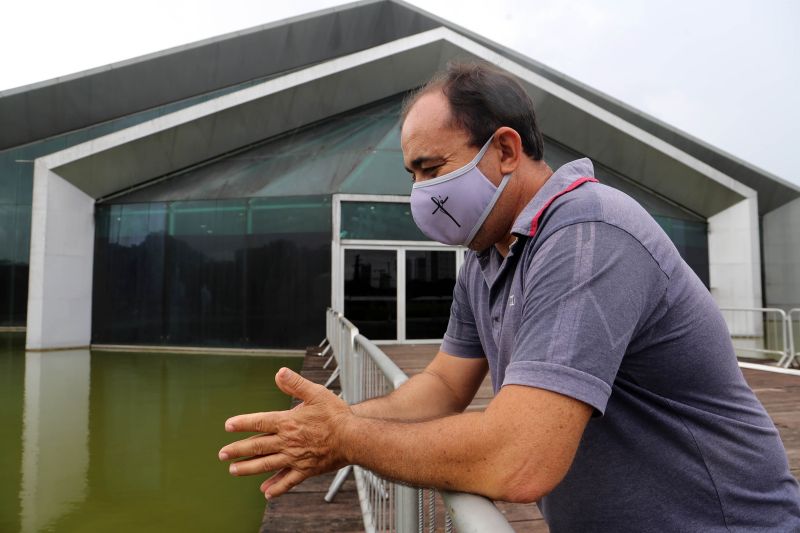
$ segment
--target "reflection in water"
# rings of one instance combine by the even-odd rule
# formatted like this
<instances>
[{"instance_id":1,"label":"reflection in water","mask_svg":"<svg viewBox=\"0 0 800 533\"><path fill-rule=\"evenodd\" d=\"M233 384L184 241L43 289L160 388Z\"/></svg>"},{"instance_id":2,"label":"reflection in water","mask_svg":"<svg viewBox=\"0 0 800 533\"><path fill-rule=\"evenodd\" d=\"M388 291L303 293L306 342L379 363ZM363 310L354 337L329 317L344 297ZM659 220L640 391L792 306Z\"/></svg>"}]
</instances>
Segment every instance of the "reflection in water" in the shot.
<instances>
[{"instance_id":1,"label":"reflection in water","mask_svg":"<svg viewBox=\"0 0 800 533\"><path fill-rule=\"evenodd\" d=\"M86 494L86 476L89 460L88 442L89 412L90 354L88 350L71 350L56 352L30 352L25 354L25 374L22 449L22 481L19 498L21 503L21 532L26 533L40 531L46 526L84 501Z\"/></svg>"},{"instance_id":2,"label":"reflection in water","mask_svg":"<svg viewBox=\"0 0 800 533\"><path fill-rule=\"evenodd\" d=\"M233 438L223 430L223 422L230 414L287 408L289 401L275 386L273 376L282 365L298 369L303 359L295 358L92 352L85 350L24 353L21 343L13 346L0 337L0 427L4 428L0 445L0 465L4 473L0 489L0 531L116 532L135 531L254 531L259 527L264 501L257 488L262 478L242 479L229 477L226 466L215 459L218 449Z\"/></svg>"}]
</instances>

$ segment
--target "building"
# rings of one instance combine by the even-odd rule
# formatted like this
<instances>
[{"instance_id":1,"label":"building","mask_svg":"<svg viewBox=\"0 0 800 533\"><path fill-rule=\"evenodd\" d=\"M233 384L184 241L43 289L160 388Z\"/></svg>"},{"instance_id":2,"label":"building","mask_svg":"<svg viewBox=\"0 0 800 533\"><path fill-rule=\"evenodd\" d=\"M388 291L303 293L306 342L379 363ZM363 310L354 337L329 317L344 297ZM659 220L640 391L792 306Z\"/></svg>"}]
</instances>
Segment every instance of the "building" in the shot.
<instances>
[{"instance_id":1,"label":"building","mask_svg":"<svg viewBox=\"0 0 800 533\"><path fill-rule=\"evenodd\" d=\"M109 344L294 348L317 342L323 336L325 307L341 308L370 338L401 341L440 338L447 316L452 286L464 250L427 241L414 226L408 207L410 183L400 161L398 116L402 98L452 59L488 61L518 77L533 97L546 139L546 160L554 167L585 154L595 162L599 179L636 197L659 222L722 307L800 306L800 231L800 189L515 52L398 0L359 2L249 29L69 76L0 93L0 327L26 327L29 350Z\"/></svg>"}]
</instances>

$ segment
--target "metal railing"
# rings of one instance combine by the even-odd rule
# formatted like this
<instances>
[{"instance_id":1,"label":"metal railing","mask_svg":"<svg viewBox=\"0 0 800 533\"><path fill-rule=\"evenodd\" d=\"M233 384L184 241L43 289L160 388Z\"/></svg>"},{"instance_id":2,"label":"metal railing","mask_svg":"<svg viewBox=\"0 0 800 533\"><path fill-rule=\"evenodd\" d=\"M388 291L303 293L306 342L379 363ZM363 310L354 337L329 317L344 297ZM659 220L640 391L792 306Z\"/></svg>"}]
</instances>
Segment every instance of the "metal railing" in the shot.
<instances>
[{"instance_id":1,"label":"metal railing","mask_svg":"<svg viewBox=\"0 0 800 533\"><path fill-rule=\"evenodd\" d=\"M501 533L514 531L503 515L488 498L475 495L442 491L440 493L445 509L437 513L437 490L416 488L384 479L374 473L358 466L347 467L339 471L325 498L330 502L350 472L354 473L365 529L368 533L379 532L418 533L442 530L441 520L447 533L456 529L459 533L491 531ZM370 340L358 333L358 329L340 313L328 309L326 317L326 336L338 366L342 398L350 404L390 393L408 379L404 372Z\"/></svg>"},{"instance_id":2,"label":"metal railing","mask_svg":"<svg viewBox=\"0 0 800 533\"><path fill-rule=\"evenodd\" d=\"M720 309L729 329L733 344L738 356L763 358L775 360L778 366L785 367L791 366L795 360L794 341L792 330L791 314L779 308L732 308L724 307Z\"/></svg>"},{"instance_id":3,"label":"metal railing","mask_svg":"<svg viewBox=\"0 0 800 533\"><path fill-rule=\"evenodd\" d=\"M789 331L788 335L789 339L789 347L790 361L795 362L800 361L800 308L792 308L787 313L787 326Z\"/></svg>"}]
</instances>

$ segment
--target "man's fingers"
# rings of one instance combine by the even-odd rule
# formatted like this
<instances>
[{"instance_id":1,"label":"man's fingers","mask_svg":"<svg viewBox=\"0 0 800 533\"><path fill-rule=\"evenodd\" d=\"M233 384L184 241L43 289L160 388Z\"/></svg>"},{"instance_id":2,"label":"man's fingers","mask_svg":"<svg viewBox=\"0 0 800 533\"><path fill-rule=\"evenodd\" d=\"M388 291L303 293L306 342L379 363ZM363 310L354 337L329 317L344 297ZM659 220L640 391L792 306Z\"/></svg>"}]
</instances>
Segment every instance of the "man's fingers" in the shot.
<instances>
[{"instance_id":1,"label":"man's fingers","mask_svg":"<svg viewBox=\"0 0 800 533\"><path fill-rule=\"evenodd\" d=\"M230 444L223 447L219 452L219 459L223 461L248 457L253 457L267 455L275 453L281 450L282 446L282 441L277 435L256 435Z\"/></svg>"},{"instance_id":2,"label":"man's fingers","mask_svg":"<svg viewBox=\"0 0 800 533\"><path fill-rule=\"evenodd\" d=\"M263 493L271 486L287 475L292 469L287 467L282 469L261 483L260 487L260 491Z\"/></svg>"},{"instance_id":3,"label":"man's fingers","mask_svg":"<svg viewBox=\"0 0 800 533\"><path fill-rule=\"evenodd\" d=\"M260 474L277 471L289 465L291 461L290 457L281 453L258 457L233 463L229 467L230 474L238 476Z\"/></svg>"},{"instance_id":4,"label":"man's fingers","mask_svg":"<svg viewBox=\"0 0 800 533\"><path fill-rule=\"evenodd\" d=\"M286 394L305 401L314 397L319 391L320 385L315 384L289 369L284 367L280 369L276 375L275 380L278 387Z\"/></svg>"},{"instance_id":5,"label":"man's fingers","mask_svg":"<svg viewBox=\"0 0 800 533\"><path fill-rule=\"evenodd\" d=\"M276 432L278 422L284 415L284 411L271 412L253 413L235 416L228 419L225 423L225 430L228 432L253 432L270 434Z\"/></svg>"},{"instance_id":6,"label":"man's fingers","mask_svg":"<svg viewBox=\"0 0 800 533\"><path fill-rule=\"evenodd\" d=\"M286 474L280 476L277 480L272 483L269 483L278 476L275 476L267 480L264 492L266 499L271 499L279 496L287 492L299 484L306 479L306 475L296 470L289 470Z\"/></svg>"}]
</instances>

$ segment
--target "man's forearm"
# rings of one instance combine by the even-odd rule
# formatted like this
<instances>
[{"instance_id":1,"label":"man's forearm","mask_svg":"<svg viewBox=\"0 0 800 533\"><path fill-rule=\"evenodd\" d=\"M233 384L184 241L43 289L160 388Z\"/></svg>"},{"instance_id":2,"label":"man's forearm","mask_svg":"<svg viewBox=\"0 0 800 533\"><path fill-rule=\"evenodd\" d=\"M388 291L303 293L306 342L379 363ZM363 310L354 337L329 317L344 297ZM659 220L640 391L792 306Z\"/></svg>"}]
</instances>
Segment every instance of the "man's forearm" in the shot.
<instances>
[{"instance_id":1,"label":"man's forearm","mask_svg":"<svg viewBox=\"0 0 800 533\"><path fill-rule=\"evenodd\" d=\"M353 413L363 417L405 421L420 420L427 420L462 412L472 400L486 374L488 367L485 358L465 359L439 352L421 373L414 376L395 391L388 395L352 406Z\"/></svg>"},{"instance_id":2,"label":"man's forearm","mask_svg":"<svg viewBox=\"0 0 800 533\"><path fill-rule=\"evenodd\" d=\"M385 477L418 485L481 494L493 499L512 501L535 501L550 492L566 474L592 410L589 406L571 398L544 390L520 386L509 386L504 388L484 412L463 413L427 421L406 423L364 418L350 414L342 419L336 440L347 461L365 467Z\"/></svg>"},{"instance_id":3,"label":"man's forearm","mask_svg":"<svg viewBox=\"0 0 800 533\"><path fill-rule=\"evenodd\" d=\"M402 421L415 421L432 419L460 412L463 408L447 387L443 385L439 378L426 370L410 379L399 388L388 395L369 400L351 406L353 412L360 417Z\"/></svg>"},{"instance_id":4,"label":"man's forearm","mask_svg":"<svg viewBox=\"0 0 800 533\"><path fill-rule=\"evenodd\" d=\"M454 415L422 422L402 422L352 417L345 431L344 444L348 461L369 469L384 477L409 483L414 485L481 494L493 499L512 500L513 472L503 460L504 456L502 446L491 433L484 413L473 412Z\"/></svg>"}]
</instances>

